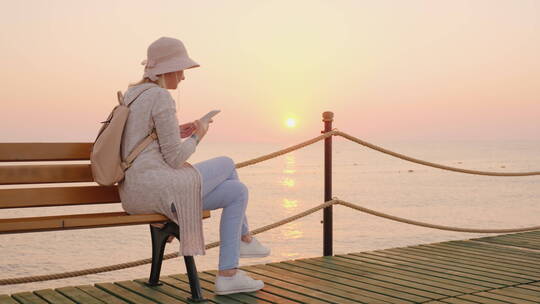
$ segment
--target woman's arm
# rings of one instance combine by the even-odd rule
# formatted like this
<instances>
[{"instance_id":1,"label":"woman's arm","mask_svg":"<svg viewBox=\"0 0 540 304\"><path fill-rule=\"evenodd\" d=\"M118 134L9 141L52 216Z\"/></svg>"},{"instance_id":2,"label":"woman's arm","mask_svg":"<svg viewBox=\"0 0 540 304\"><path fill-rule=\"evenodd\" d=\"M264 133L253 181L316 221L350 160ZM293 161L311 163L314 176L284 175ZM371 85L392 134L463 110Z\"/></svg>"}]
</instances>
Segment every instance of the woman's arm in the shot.
<instances>
[{"instance_id":1,"label":"woman's arm","mask_svg":"<svg viewBox=\"0 0 540 304\"><path fill-rule=\"evenodd\" d=\"M180 168L196 150L196 140L190 137L182 141L179 135L180 132L178 120L176 114L176 103L167 90L163 89L159 89L155 103L152 109L152 116L158 137L158 141L162 155L169 166L176 168Z\"/></svg>"}]
</instances>

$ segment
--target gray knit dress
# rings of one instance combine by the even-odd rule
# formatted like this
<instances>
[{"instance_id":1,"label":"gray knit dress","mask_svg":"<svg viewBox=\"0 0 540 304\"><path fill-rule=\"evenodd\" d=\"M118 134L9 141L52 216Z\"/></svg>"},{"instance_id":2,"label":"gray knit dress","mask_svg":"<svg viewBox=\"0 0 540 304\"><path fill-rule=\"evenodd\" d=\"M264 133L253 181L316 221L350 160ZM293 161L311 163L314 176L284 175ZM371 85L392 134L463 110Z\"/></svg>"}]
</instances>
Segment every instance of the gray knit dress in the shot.
<instances>
[{"instance_id":1,"label":"gray knit dress","mask_svg":"<svg viewBox=\"0 0 540 304\"><path fill-rule=\"evenodd\" d=\"M204 240L202 222L202 181L201 176L197 169L186 161L196 151L196 141L192 138L180 139L179 124L176 114L176 103L168 91L152 83L144 83L129 88L124 95L125 104L130 104L139 93L148 88L130 106L130 111L123 134L122 143L122 156L124 160L131 150L150 133L155 126L158 137L139 154L125 174L125 178L118 186L123 209L130 214L138 214L159 213L165 215L180 226L180 244L179 255L193 256L205 254ZM173 214L171 208L172 203L176 210Z\"/></svg>"}]
</instances>

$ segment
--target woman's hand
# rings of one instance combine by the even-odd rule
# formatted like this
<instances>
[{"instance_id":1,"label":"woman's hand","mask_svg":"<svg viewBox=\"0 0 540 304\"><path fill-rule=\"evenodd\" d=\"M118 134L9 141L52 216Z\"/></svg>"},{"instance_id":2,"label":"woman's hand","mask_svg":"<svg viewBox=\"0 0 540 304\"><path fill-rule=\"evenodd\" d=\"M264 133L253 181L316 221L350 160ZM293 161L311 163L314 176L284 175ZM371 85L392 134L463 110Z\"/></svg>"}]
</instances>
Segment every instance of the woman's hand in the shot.
<instances>
[{"instance_id":1,"label":"woman's hand","mask_svg":"<svg viewBox=\"0 0 540 304\"><path fill-rule=\"evenodd\" d=\"M185 138L190 136L192 135L196 128L196 126L194 122L188 122L190 123L183 124L179 126L180 128L180 136L181 138Z\"/></svg>"},{"instance_id":2,"label":"woman's hand","mask_svg":"<svg viewBox=\"0 0 540 304\"><path fill-rule=\"evenodd\" d=\"M193 123L195 123L196 128L194 132L199 138L199 142L204 137L207 132L209 125L209 123L205 123L200 121L201 120L197 120Z\"/></svg>"},{"instance_id":3,"label":"woman's hand","mask_svg":"<svg viewBox=\"0 0 540 304\"><path fill-rule=\"evenodd\" d=\"M183 124L179 126L180 128L180 137L182 138L190 137L197 128L195 122L188 122L190 123ZM211 119L210 118L209 123L211 123L214 121Z\"/></svg>"}]
</instances>

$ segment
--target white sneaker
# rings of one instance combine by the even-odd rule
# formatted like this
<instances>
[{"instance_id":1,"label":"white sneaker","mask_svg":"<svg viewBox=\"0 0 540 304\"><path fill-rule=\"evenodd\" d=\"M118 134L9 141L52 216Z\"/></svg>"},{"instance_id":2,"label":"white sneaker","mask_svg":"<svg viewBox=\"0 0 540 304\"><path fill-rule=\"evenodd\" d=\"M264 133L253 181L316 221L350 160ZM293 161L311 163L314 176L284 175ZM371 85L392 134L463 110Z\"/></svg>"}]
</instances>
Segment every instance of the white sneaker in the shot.
<instances>
[{"instance_id":1,"label":"white sneaker","mask_svg":"<svg viewBox=\"0 0 540 304\"><path fill-rule=\"evenodd\" d=\"M225 276L217 275L215 281L215 294L220 295L224 295L233 293L246 292L251 292L259 290L264 287L264 282L261 280L256 280L248 276L243 270L237 269L235 275L229 277Z\"/></svg>"},{"instance_id":2,"label":"white sneaker","mask_svg":"<svg viewBox=\"0 0 540 304\"><path fill-rule=\"evenodd\" d=\"M265 257L269 255L270 253L270 249L261 244L255 237L252 237L252 239L250 243L245 242L241 240L240 243L240 258L256 258Z\"/></svg>"}]
</instances>

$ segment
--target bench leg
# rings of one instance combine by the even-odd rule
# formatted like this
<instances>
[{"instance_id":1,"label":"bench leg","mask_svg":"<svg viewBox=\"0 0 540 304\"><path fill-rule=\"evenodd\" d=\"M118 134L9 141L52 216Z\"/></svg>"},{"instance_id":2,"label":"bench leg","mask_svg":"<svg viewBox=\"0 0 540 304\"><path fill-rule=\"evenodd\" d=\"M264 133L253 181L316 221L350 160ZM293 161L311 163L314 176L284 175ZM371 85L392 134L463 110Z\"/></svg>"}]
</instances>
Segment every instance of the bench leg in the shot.
<instances>
[{"instance_id":1,"label":"bench leg","mask_svg":"<svg viewBox=\"0 0 540 304\"><path fill-rule=\"evenodd\" d=\"M150 225L151 238L152 244L152 256L151 271L149 280L147 284L149 286L155 286L162 285L159 281L160 273L163 260L164 251L167 239L169 235L165 229L167 226L160 228Z\"/></svg>"},{"instance_id":2,"label":"bench leg","mask_svg":"<svg viewBox=\"0 0 540 304\"><path fill-rule=\"evenodd\" d=\"M188 299L195 302L207 301L203 298L202 294L199 280L196 267L193 256L184 256L185 263L191 290L192 297Z\"/></svg>"},{"instance_id":3,"label":"bench leg","mask_svg":"<svg viewBox=\"0 0 540 304\"><path fill-rule=\"evenodd\" d=\"M171 235L172 235L179 239L179 228L177 224L173 222L169 222L162 228L158 228L150 225L150 229L152 242L152 260L150 277L146 285L151 286L163 285L159 281L160 273L163 260L164 251L167 239ZM188 299L195 302L207 301L203 297L195 264L193 256L184 256L185 263L191 290L192 298Z\"/></svg>"}]
</instances>

